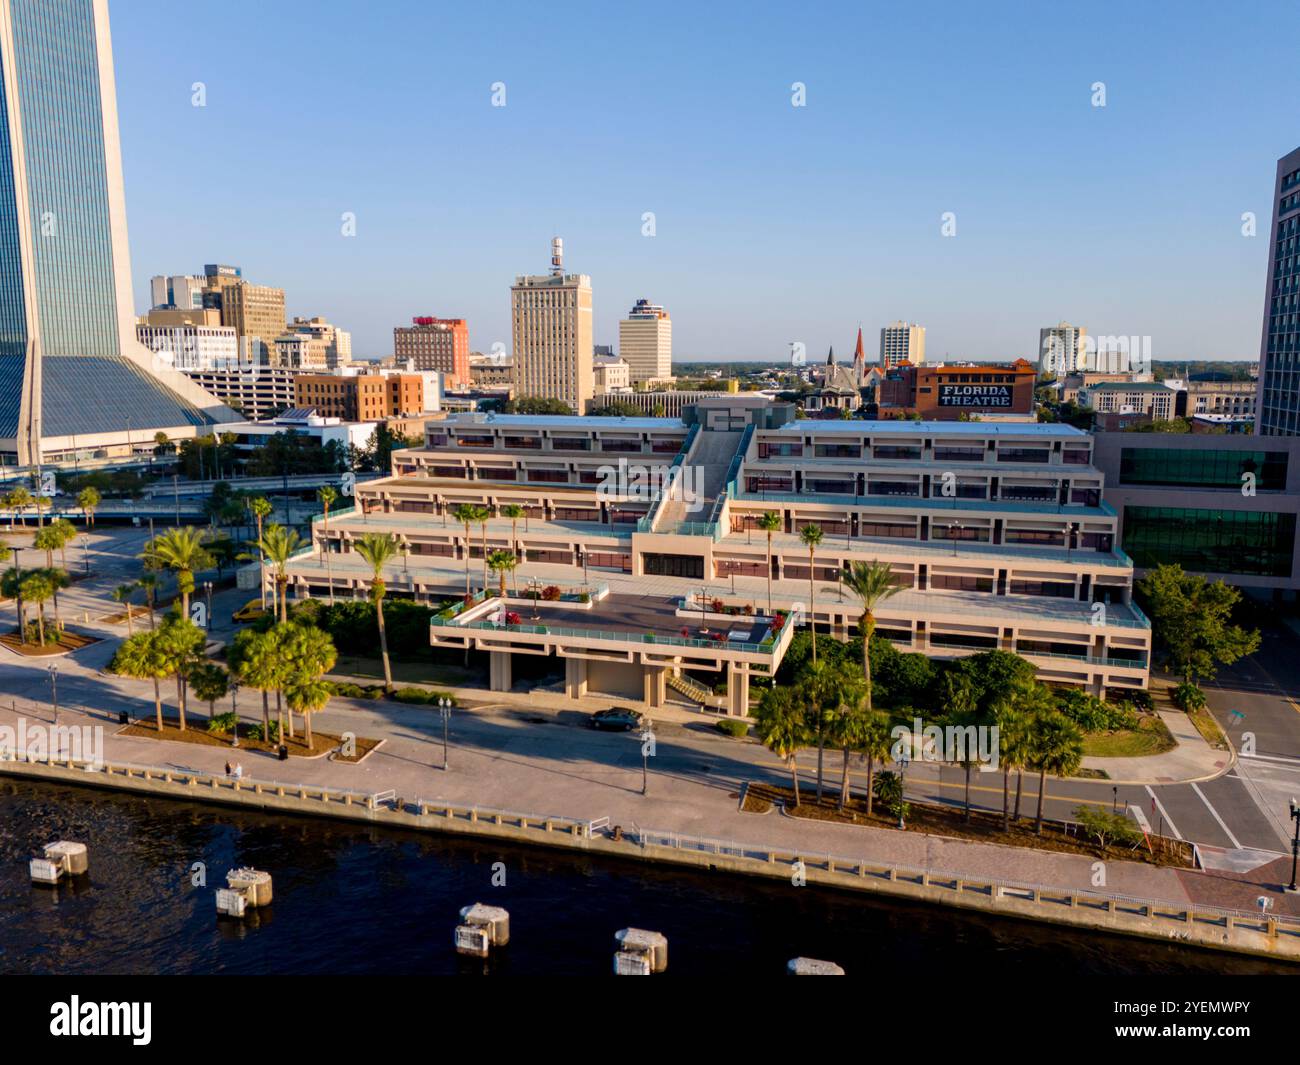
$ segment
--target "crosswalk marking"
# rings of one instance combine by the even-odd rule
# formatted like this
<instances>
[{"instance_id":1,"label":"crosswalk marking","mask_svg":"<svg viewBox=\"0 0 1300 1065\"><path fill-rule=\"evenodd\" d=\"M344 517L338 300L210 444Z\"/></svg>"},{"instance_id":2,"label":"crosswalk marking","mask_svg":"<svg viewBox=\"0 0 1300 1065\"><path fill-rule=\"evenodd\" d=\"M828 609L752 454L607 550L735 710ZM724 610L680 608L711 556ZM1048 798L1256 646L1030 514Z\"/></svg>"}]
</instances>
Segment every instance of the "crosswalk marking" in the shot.
<instances>
[{"instance_id":1,"label":"crosswalk marking","mask_svg":"<svg viewBox=\"0 0 1300 1065\"><path fill-rule=\"evenodd\" d=\"M1197 784L1193 783L1191 785L1192 789L1205 805L1231 842L1234 848L1241 849L1241 844L1232 832L1214 807L1206 797Z\"/></svg>"},{"instance_id":2,"label":"crosswalk marking","mask_svg":"<svg viewBox=\"0 0 1300 1065\"><path fill-rule=\"evenodd\" d=\"M1148 785L1145 789L1159 811L1161 815L1176 839L1183 840L1183 836L1152 788Z\"/></svg>"}]
</instances>

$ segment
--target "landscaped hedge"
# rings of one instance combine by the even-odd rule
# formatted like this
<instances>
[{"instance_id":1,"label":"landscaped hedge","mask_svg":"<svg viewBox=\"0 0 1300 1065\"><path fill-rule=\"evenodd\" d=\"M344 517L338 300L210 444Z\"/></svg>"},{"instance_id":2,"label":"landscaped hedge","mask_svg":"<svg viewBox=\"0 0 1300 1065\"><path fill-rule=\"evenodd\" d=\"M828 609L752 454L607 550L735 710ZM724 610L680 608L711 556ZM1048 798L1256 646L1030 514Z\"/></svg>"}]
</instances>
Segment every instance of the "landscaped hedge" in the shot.
<instances>
[{"instance_id":1,"label":"landscaped hedge","mask_svg":"<svg viewBox=\"0 0 1300 1065\"><path fill-rule=\"evenodd\" d=\"M393 698L400 702L411 704L429 704L436 705L441 698L449 699L454 706L457 702L456 697L449 692L438 690L430 690L414 687L403 687L393 693Z\"/></svg>"},{"instance_id":2,"label":"landscaped hedge","mask_svg":"<svg viewBox=\"0 0 1300 1065\"><path fill-rule=\"evenodd\" d=\"M746 721L735 719L720 719L715 722L715 726L718 731L730 736L738 738L746 736L749 730L749 725Z\"/></svg>"}]
</instances>

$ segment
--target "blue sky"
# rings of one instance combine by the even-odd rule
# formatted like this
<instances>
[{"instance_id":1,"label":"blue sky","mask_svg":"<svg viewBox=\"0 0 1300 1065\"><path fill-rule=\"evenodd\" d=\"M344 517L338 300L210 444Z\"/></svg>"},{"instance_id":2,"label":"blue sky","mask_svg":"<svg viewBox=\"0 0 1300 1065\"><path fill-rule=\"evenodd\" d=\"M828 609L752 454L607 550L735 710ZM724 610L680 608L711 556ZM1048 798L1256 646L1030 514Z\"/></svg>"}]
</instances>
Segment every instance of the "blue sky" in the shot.
<instances>
[{"instance_id":1,"label":"blue sky","mask_svg":"<svg viewBox=\"0 0 1300 1065\"><path fill-rule=\"evenodd\" d=\"M1275 159L1300 145L1300 68L1291 45L1295 5L954 3L862 4L448 4L391 0L227 0L201 18L160 0L115 0L111 3L136 302L145 308L151 274L197 272L206 261L240 264L249 280L285 287L290 314L321 314L352 331L356 355L391 354L391 328L417 314L467 317L474 348L509 345L509 286L516 273L544 273L552 234L565 237L567 269L593 276L597 343L616 343L618 320L639 296L665 304L673 315L675 358L785 358L791 341L847 357L859 323L874 355L880 326L899 317L926 324L929 357L1035 357L1039 327L1067 318L1097 334L1151 335L1154 358L1258 357ZM1256 212L1260 236L1243 238L1240 216ZM357 237L340 236L340 215L356 214ZM807 84L807 107L791 107L793 82ZM941 214L956 213L957 236L940 236ZM507 107L491 107L492 83L505 82ZM1105 82L1107 107L1091 106L1091 84ZM207 106L191 107L191 84L206 84ZM645 211L655 212L656 236L640 235Z\"/></svg>"}]
</instances>

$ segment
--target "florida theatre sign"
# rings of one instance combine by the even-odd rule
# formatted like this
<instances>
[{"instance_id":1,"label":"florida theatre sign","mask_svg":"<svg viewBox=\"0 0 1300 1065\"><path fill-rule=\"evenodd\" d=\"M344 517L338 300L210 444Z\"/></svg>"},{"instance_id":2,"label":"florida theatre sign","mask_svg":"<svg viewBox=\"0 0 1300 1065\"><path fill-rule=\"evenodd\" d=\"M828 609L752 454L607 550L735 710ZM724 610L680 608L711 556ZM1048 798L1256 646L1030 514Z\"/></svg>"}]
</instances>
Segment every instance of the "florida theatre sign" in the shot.
<instances>
[{"instance_id":1,"label":"florida theatre sign","mask_svg":"<svg viewBox=\"0 0 1300 1065\"><path fill-rule=\"evenodd\" d=\"M942 407L963 407L1008 408L1012 406L1013 389L1011 385L971 384L944 384L939 386L938 405Z\"/></svg>"}]
</instances>

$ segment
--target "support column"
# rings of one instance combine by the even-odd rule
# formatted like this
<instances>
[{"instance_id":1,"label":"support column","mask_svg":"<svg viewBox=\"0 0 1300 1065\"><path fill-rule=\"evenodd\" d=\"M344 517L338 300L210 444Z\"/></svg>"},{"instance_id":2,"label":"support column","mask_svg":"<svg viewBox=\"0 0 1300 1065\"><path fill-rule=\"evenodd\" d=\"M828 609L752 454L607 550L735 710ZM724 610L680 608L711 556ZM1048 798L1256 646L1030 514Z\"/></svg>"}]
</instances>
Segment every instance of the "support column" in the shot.
<instances>
[{"instance_id":1,"label":"support column","mask_svg":"<svg viewBox=\"0 0 1300 1065\"><path fill-rule=\"evenodd\" d=\"M587 693L588 677L587 660L579 658L566 658L566 694L571 698L575 699L584 697Z\"/></svg>"},{"instance_id":2,"label":"support column","mask_svg":"<svg viewBox=\"0 0 1300 1065\"><path fill-rule=\"evenodd\" d=\"M507 651L491 651L489 655L490 665L490 691L510 691L512 687L512 672L511 653Z\"/></svg>"},{"instance_id":3,"label":"support column","mask_svg":"<svg viewBox=\"0 0 1300 1065\"><path fill-rule=\"evenodd\" d=\"M729 663L727 673L727 687L728 697L727 715L735 717L744 717L748 715L749 705L749 674L747 670L739 669L735 663Z\"/></svg>"},{"instance_id":4,"label":"support column","mask_svg":"<svg viewBox=\"0 0 1300 1065\"><path fill-rule=\"evenodd\" d=\"M659 708L663 706L666 700L666 667L661 665L645 664L643 668L644 674L644 700L649 708Z\"/></svg>"}]
</instances>

